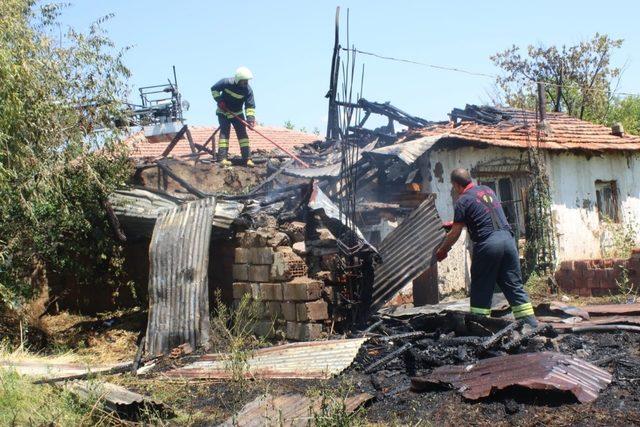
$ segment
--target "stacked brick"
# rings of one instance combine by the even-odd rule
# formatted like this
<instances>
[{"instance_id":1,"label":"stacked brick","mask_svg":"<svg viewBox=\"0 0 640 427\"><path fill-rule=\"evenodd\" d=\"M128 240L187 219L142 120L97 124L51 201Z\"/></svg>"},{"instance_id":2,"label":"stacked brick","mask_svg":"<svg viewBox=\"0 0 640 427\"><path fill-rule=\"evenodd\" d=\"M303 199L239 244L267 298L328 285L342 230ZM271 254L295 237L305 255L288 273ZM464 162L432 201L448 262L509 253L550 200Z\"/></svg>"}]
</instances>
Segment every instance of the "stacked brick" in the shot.
<instances>
[{"instance_id":1,"label":"stacked brick","mask_svg":"<svg viewBox=\"0 0 640 427\"><path fill-rule=\"evenodd\" d=\"M604 296L616 293L619 289L618 280L619 282L625 269L631 283L635 286L640 286L640 249L635 249L629 259L597 259L566 261L562 262L559 269L554 275L559 288L565 292L585 297L594 296Z\"/></svg>"},{"instance_id":2,"label":"stacked brick","mask_svg":"<svg viewBox=\"0 0 640 427\"><path fill-rule=\"evenodd\" d=\"M265 335L274 330L283 332L288 340L313 340L321 337L325 321L329 318L327 303L323 299L324 282L306 276L308 272L306 262L294 252L287 235L272 229L254 231L250 230L239 236L233 268L233 297L236 302L248 294L253 300L258 300L263 309L264 319L256 328L256 334Z\"/></svg>"}]
</instances>

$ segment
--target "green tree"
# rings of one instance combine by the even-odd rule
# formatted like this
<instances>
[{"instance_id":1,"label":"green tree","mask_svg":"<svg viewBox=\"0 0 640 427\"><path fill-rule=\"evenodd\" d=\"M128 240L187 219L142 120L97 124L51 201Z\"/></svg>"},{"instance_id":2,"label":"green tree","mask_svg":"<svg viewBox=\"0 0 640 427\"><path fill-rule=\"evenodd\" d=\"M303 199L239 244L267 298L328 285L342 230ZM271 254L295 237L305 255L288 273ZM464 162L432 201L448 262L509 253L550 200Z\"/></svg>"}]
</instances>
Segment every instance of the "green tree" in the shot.
<instances>
[{"instance_id":1,"label":"green tree","mask_svg":"<svg viewBox=\"0 0 640 427\"><path fill-rule=\"evenodd\" d=\"M614 98L610 106L606 124L609 125L618 122L622 123L625 131L631 134L640 135L640 96L636 95L632 95L624 98Z\"/></svg>"},{"instance_id":2,"label":"green tree","mask_svg":"<svg viewBox=\"0 0 640 427\"><path fill-rule=\"evenodd\" d=\"M575 45L558 47L528 46L526 54L522 54L521 49L515 45L508 49L492 56L491 60L504 71L504 75L498 77L496 82L507 104L519 108L532 108L535 104L536 82L545 82L549 110L565 112L575 117L600 123L606 123L613 92L613 82L619 78L621 70L610 65L611 56L614 51L622 46L623 40L596 33L591 40L581 42Z\"/></svg>"},{"instance_id":3,"label":"green tree","mask_svg":"<svg viewBox=\"0 0 640 427\"><path fill-rule=\"evenodd\" d=\"M71 29L61 34L57 20L61 11L59 5L39 7L33 0L1 0L0 8L0 302L18 304L34 294L34 270L47 275L72 276L78 283L96 286L117 286L121 262L120 247L112 237L102 204L113 189L127 180L131 171L126 152L118 142L120 134L113 124L120 116L120 100L126 99L128 71L122 61L123 50L116 48L101 26L108 16L94 23L85 34Z\"/></svg>"},{"instance_id":4,"label":"green tree","mask_svg":"<svg viewBox=\"0 0 640 427\"><path fill-rule=\"evenodd\" d=\"M289 130L293 130L295 129L295 125L289 120L288 120L284 122L284 127Z\"/></svg>"}]
</instances>

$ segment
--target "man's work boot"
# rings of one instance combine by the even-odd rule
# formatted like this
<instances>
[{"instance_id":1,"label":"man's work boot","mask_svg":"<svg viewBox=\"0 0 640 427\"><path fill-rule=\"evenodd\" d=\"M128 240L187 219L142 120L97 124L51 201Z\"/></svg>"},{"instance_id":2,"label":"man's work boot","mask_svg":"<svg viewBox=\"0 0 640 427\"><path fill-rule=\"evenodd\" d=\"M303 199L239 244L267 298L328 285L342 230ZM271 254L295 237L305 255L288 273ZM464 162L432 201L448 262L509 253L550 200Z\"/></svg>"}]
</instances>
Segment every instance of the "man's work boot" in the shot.
<instances>
[{"instance_id":1,"label":"man's work boot","mask_svg":"<svg viewBox=\"0 0 640 427\"><path fill-rule=\"evenodd\" d=\"M254 162L250 159L250 147L248 146L242 146L241 148L241 152L243 163L248 167L252 168L255 166Z\"/></svg>"},{"instance_id":2,"label":"man's work boot","mask_svg":"<svg viewBox=\"0 0 640 427\"><path fill-rule=\"evenodd\" d=\"M228 167L232 165L231 161L227 160L228 154L228 147L219 147L218 150L217 159L221 164L224 167Z\"/></svg>"},{"instance_id":3,"label":"man's work boot","mask_svg":"<svg viewBox=\"0 0 640 427\"><path fill-rule=\"evenodd\" d=\"M519 319L522 323L531 326L532 328L536 328L540 325L538 321L534 315L528 315L530 316L521 317L523 318Z\"/></svg>"}]
</instances>

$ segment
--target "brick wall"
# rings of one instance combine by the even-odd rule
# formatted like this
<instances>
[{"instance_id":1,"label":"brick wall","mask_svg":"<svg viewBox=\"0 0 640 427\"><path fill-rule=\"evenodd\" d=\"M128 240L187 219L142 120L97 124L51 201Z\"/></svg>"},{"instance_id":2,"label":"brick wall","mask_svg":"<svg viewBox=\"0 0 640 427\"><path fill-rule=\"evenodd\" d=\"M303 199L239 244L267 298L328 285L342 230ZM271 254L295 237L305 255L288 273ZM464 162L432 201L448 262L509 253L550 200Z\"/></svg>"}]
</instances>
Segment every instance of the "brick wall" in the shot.
<instances>
[{"instance_id":1,"label":"brick wall","mask_svg":"<svg viewBox=\"0 0 640 427\"><path fill-rule=\"evenodd\" d=\"M313 340L321 337L329 318L328 305L324 298L324 284L322 280L309 277L306 262L292 249L291 240L282 233L272 229L260 229L256 231L249 230L238 236L238 240L233 267L233 298L236 303L246 295L259 302L262 307L263 320L256 325L255 333L259 335L267 335L279 330L289 340Z\"/></svg>"},{"instance_id":2,"label":"brick wall","mask_svg":"<svg viewBox=\"0 0 640 427\"><path fill-rule=\"evenodd\" d=\"M632 256L628 259L596 259L565 261L560 264L559 270L554 274L559 287L562 291L584 297L593 296L604 296L617 293L618 289L617 281L620 280L623 269L627 268L629 279L635 286L640 286L640 248L633 250Z\"/></svg>"}]
</instances>

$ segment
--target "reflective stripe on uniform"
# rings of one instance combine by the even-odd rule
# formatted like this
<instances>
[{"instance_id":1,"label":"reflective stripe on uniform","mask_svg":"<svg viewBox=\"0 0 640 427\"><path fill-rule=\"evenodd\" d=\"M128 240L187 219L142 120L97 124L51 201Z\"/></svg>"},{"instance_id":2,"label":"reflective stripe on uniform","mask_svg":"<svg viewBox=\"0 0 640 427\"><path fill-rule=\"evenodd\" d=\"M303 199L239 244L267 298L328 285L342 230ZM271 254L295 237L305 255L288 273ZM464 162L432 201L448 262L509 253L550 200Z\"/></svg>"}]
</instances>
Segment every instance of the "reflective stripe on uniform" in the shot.
<instances>
[{"instance_id":1,"label":"reflective stripe on uniform","mask_svg":"<svg viewBox=\"0 0 640 427\"><path fill-rule=\"evenodd\" d=\"M243 99L244 97L245 96L234 92L229 89L225 88L224 91L231 96L237 99Z\"/></svg>"},{"instance_id":2,"label":"reflective stripe on uniform","mask_svg":"<svg viewBox=\"0 0 640 427\"><path fill-rule=\"evenodd\" d=\"M485 316L489 316L491 313L491 308L484 308L474 307L470 307L470 311L472 314L476 314Z\"/></svg>"},{"instance_id":3,"label":"reflective stripe on uniform","mask_svg":"<svg viewBox=\"0 0 640 427\"><path fill-rule=\"evenodd\" d=\"M218 108L217 110L216 108L216 114L222 114L226 116L226 117L230 119L234 118L234 114L242 118L243 113L242 111L234 113L227 112L222 110Z\"/></svg>"},{"instance_id":4,"label":"reflective stripe on uniform","mask_svg":"<svg viewBox=\"0 0 640 427\"><path fill-rule=\"evenodd\" d=\"M250 143L249 139L238 139L240 147L248 147Z\"/></svg>"},{"instance_id":5,"label":"reflective stripe on uniform","mask_svg":"<svg viewBox=\"0 0 640 427\"><path fill-rule=\"evenodd\" d=\"M528 316L534 315L534 310L532 304L529 302L524 304L512 307L511 308L513 314L516 319Z\"/></svg>"},{"instance_id":6,"label":"reflective stripe on uniform","mask_svg":"<svg viewBox=\"0 0 640 427\"><path fill-rule=\"evenodd\" d=\"M253 108L246 108L246 115L249 116L255 116L255 109Z\"/></svg>"},{"instance_id":7,"label":"reflective stripe on uniform","mask_svg":"<svg viewBox=\"0 0 640 427\"><path fill-rule=\"evenodd\" d=\"M229 147L229 143L228 139L222 139L222 137L219 141L219 147L222 148L227 148Z\"/></svg>"},{"instance_id":8,"label":"reflective stripe on uniform","mask_svg":"<svg viewBox=\"0 0 640 427\"><path fill-rule=\"evenodd\" d=\"M211 92L213 97L216 98L220 97L222 94L221 92L216 90L212 90Z\"/></svg>"}]
</instances>

